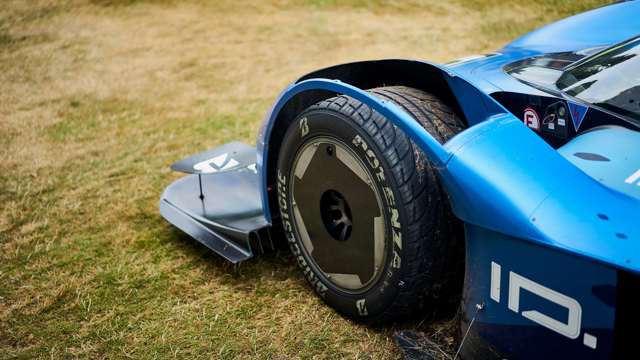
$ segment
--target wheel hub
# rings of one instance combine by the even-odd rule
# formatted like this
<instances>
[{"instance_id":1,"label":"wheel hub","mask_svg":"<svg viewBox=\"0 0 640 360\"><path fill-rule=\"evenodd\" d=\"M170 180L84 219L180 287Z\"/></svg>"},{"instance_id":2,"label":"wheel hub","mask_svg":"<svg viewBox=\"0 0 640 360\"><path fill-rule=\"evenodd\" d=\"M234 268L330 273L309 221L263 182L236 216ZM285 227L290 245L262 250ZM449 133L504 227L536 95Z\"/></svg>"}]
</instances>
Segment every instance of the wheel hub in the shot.
<instances>
[{"instance_id":1,"label":"wheel hub","mask_svg":"<svg viewBox=\"0 0 640 360\"><path fill-rule=\"evenodd\" d=\"M303 250L310 258L312 264L330 282L344 291L357 293L367 290L380 275L384 263L386 242L385 217L382 208L382 198L374 183L372 175L358 155L346 145L337 139L323 136L311 139L300 147L292 165L290 195L292 200L295 230L303 246Z\"/></svg>"},{"instance_id":2,"label":"wheel hub","mask_svg":"<svg viewBox=\"0 0 640 360\"><path fill-rule=\"evenodd\" d=\"M343 196L338 192L334 190L326 190L322 196L320 201L321 215L325 226L330 235L335 239L339 241L346 241L351 234L352 226L352 222L351 211L347 202Z\"/></svg>"}]
</instances>

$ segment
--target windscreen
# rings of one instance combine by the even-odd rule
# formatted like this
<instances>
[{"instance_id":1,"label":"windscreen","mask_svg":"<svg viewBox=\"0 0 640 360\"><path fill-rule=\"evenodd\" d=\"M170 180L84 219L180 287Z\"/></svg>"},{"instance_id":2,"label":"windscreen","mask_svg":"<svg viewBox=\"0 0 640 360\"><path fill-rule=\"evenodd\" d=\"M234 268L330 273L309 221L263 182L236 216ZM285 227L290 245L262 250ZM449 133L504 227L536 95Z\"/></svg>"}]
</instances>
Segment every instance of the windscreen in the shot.
<instances>
[{"instance_id":1,"label":"windscreen","mask_svg":"<svg viewBox=\"0 0 640 360\"><path fill-rule=\"evenodd\" d=\"M569 95L625 116L637 124L640 124L640 56L640 36L612 47L587 59L567 68L556 82L556 86L562 91Z\"/></svg>"}]
</instances>

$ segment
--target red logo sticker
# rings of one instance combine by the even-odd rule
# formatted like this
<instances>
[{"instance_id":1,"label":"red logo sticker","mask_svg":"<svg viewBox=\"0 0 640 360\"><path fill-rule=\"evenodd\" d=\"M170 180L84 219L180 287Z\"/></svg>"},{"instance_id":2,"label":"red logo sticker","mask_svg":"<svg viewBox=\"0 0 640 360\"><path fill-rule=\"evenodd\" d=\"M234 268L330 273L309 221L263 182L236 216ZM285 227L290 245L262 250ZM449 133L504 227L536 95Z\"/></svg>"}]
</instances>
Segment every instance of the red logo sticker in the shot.
<instances>
[{"instance_id":1,"label":"red logo sticker","mask_svg":"<svg viewBox=\"0 0 640 360\"><path fill-rule=\"evenodd\" d=\"M535 110L531 108L526 108L524 111L524 124L528 126L528 127L537 131L541 130L540 129L540 122L539 117Z\"/></svg>"}]
</instances>

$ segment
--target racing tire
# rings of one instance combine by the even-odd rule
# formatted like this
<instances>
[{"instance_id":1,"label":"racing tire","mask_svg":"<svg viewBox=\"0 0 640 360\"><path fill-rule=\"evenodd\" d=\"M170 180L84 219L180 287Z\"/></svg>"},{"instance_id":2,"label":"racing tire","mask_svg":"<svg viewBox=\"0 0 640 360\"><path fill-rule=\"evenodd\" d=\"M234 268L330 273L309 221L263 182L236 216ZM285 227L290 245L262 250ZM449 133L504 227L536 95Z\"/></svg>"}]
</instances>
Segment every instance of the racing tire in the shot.
<instances>
[{"instance_id":1,"label":"racing tire","mask_svg":"<svg viewBox=\"0 0 640 360\"><path fill-rule=\"evenodd\" d=\"M429 161L408 136L384 117L359 101L347 96L337 96L311 106L298 115L286 131L280 149L277 166L277 194L283 228L292 252L310 285L325 302L349 318L368 323L381 323L400 320L424 310L426 306L436 307L447 300L457 303L463 279L464 255L461 226L451 214L447 198ZM433 136L443 143L463 129L465 125L448 106L429 93L408 87L395 86L370 89L370 93L381 99L394 102L411 115Z\"/></svg>"}]
</instances>

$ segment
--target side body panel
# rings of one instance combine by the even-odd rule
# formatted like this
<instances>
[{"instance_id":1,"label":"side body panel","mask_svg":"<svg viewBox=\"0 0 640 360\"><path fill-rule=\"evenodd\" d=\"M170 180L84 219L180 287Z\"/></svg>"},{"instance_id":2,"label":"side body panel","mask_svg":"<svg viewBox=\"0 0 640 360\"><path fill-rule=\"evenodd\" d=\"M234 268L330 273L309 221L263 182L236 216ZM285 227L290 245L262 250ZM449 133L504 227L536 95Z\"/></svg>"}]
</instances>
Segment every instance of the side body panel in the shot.
<instances>
[{"instance_id":1,"label":"side body panel","mask_svg":"<svg viewBox=\"0 0 640 360\"><path fill-rule=\"evenodd\" d=\"M464 315L463 330L471 329L462 346L462 354L464 359L503 358L534 359L552 358L583 359L609 359L613 353L615 317L617 273L614 269L594 263L586 259L514 238L478 227L470 225L466 227L467 247L467 263L463 307Z\"/></svg>"}]
</instances>

